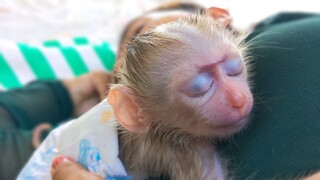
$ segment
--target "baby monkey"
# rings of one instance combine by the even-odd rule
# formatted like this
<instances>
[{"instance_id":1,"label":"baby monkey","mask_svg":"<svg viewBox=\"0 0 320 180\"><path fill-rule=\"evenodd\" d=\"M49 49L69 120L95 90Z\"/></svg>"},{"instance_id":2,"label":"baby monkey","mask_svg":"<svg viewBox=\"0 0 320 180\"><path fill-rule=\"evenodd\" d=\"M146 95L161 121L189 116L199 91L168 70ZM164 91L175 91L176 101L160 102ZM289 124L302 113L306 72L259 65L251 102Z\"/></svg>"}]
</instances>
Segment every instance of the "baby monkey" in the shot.
<instances>
[{"instance_id":1,"label":"baby monkey","mask_svg":"<svg viewBox=\"0 0 320 180\"><path fill-rule=\"evenodd\" d=\"M247 123L247 118L252 108L253 100L248 81L248 69L246 55L246 46L242 38L238 37L222 23L212 18L205 12L184 19L161 25L141 35L137 35L127 46L127 50L122 68L119 73L120 84L112 85L108 95L108 100L114 111L117 120L120 125L120 157L130 175L135 179L144 179L148 177L156 177L164 174L175 180L216 179L225 179L227 175L214 148L214 143L220 138L228 137L242 129Z\"/></svg>"}]
</instances>

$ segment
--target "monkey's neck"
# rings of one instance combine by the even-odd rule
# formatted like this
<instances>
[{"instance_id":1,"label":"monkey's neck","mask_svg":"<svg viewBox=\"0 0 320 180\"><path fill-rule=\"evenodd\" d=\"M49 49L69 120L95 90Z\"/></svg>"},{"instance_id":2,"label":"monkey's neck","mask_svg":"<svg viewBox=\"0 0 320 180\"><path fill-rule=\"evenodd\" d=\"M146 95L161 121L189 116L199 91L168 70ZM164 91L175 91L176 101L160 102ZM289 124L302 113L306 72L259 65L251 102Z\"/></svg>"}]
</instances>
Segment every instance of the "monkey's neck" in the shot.
<instances>
[{"instance_id":1,"label":"monkey's neck","mask_svg":"<svg viewBox=\"0 0 320 180\"><path fill-rule=\"evenodd\" d=\"M175 139L165 140L160 136L162 135L157 136L154 134L148 134L140 135L134 134L125 130L121 130L120 136L120 158L124 164L129 174L133 176L136 179L143 179L147 177L158 177L164 174L169 176L173 179L224 179L224 177L220 162L215 152L213 144L210 140L197 138L198 139L191 139L182 135L176 136Z\"/></svg>"}]
</instances>

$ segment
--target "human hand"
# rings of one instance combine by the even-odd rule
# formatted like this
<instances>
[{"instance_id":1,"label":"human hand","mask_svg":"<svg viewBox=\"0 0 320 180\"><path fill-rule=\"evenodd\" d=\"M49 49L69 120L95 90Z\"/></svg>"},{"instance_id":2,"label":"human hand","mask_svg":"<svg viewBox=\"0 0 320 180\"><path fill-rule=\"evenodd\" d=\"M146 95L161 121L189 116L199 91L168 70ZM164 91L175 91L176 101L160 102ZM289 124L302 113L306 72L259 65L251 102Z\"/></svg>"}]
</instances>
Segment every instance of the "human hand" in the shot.
<instances>
[{"instance_id":1,"label":"human hand","mask_svg":"<svg viewBox=\"0 0 320 180\"><path fill-rule=\"evenodd\" d=\"M78 116L82 115L83 113L87 111L98 103L103 99L104 99L108 89L108 84L112 82L112 77L114 76L110 73L107 73L103 71L94 71L76 78L72 79L63 80L63 83L69 92L72 100L73 101L74 109L73 115L77 117Z\"/></svg>"},{"instance_id":2,"label":"human hand","mask_svg":"<svg viewBox=\"0 0 320 180\"><path fill-rule=\"evenodd\" d=\"M71 159L66 157L60 156L58 156L53 160L51 170L52 179L55 180L75 180L73 179L80 180L103 180L103 178L98 175L91 173L86 170L79 164L75 162Z\"/></svg>"}]
</instances>

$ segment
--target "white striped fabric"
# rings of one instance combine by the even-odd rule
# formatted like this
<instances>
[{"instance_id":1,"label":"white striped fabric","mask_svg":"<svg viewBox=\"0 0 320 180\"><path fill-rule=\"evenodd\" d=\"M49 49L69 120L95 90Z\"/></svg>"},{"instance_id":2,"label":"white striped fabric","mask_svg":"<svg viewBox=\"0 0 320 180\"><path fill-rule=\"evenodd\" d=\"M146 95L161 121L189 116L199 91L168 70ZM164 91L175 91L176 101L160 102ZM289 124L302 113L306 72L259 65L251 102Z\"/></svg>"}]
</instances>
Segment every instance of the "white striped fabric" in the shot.
<instances>
[{"instance_id":1,"label":"white striped fabric","mask_svg":"<svg viewBox=\"0 0 320 180\"><path fill-rule=\"evenodd\" d=\"M48 62L56 74L57 79L70 78L74 77L73 73L66 61L65 59L58 48L48 48L40 47L40 49L44 54L46 57L48 61Z\"/></svg>"},{"instance_id":2,"label":"white striped fabric","mask_svg":"<svg viewBox=\"0 0 320 180\"><path fill-rule=\"evenodd\" d=\"M7 42L0 42L0 90L15 88L20 87L33 80L40 79L59 79L75 77L91 71L98 70L112 71L115 61L115 54L107 43L96 39L92 39L81 37L77 37L69 40L63 40L59 41L55 40L47 41L41 44L31 44Z\"/></svg>"},{"instance_id":3,"label":"white striped fabric","mask_svg":"<svg viewBox=\"0 0 320 180\"><path fill-rule=\"evenodd\" d=\"M18 49L17 45L12 43L8 43L6 46L2 46L1 48L1 52L4 58L5 59L12 70L13 71L14 71L17 76L17 77L21 84L25 84L36 78L34 73L30 67L30 66L26 61L20 50ZM0 72L1 76L2 74L2 72ZM5 84L2 85L6 86Z\"/></svg>"},{"instance_id":4,"label":"white striped fabric","mask_svg":"<svg viewBox=\"0 0 320 180\"><path fill-rule=\"evenodd\" d=\"M94 51L92 47L88 46L77 46L79 47L75 47L77 51L83 59L89 70L89 71L98 70L104 70L104 67L101 61L97 55Z\"/></svg>"}]
</instances>

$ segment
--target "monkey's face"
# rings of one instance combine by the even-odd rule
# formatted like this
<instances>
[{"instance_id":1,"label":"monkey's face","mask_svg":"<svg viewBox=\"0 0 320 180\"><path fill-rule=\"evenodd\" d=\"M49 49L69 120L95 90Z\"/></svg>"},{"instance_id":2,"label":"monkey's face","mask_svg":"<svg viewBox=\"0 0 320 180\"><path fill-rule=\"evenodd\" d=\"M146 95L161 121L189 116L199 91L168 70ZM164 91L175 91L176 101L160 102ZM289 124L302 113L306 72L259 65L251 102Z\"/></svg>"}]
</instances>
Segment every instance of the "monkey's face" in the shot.
<instances>
[{"instance_id":1,"label":"monkey's face","mask_svg":"<svg viewBox=\"0 0 320 180\"><path fill-rule=\"evenodd\" d=\"M188 132L203 135L226 136L238 131L247 123L247 118L252 108L253 102L253 98L247 80L247 74L245 65L240 56L231 55L222 50L218 55L216 50L215 54L207 57L195 56L191 57L195 59L195 64L178 68L179 73L174 76L172 84L175 84L172 90L172 97L175 97L171 104L175 106L174 109L184 113L184 118L180 118L176 120L177 126L179 126Z\"/></svg>"},{"instance_id":2,"label":"monkey's face","mask_svg":"<svg viewBox=\"0 0 320 180\"><path fill-rule=\"evenodd\" d=\"M168 81L169 87L162 85L157 87L160 91L157 93L168 92L164 96L169 97L167 104L163 103L161 106L164 110L162 119L168 120L174 126L186 132L201 136L208 136L221 137L228 136L238 131L246 125L248 117L253 105L253 100L248 81L247 67L243 59L243 54L229 37L218 37L203 39L205 38L188 32L190 34L184 34L184 48L172 47L167 49L175 49L181 53L172 53L168 57L170 62L175 62L173 68L165 73L164 77L169 77ZM158 77L153 77L159 84L159 74ZM215 36L219 36L218 32ZM227 40L220 40L224 38Z\"/></svg>"},{"instance_id":3,"label":"monkey's face","mask_svg":"<svg viewBox=\"0 0 320 180\"><path fill-rule=\"evenodd\" d=\"M117 115L126 114L126 116L118 117L119 122L133 132L163 132L160 134L188 134L205 137L222 137L230 135L240 130L247 122L247 118L252 108L253 100L248 81L247 67L244 61L246 47L242 44L242 40L214 19L204 15L195 15L186 20L181 19L175 22L164 24L160 26L134 38L128 46L123 68L120 74L124 87L114 91L124 95L122 103L115 103L117 98L110 98L116 112L118 108L124 110ZM128 104L128 108L122 108L124 104ZM133 125L128 128L128 124Z\"/></svg>"}]
</instances>

